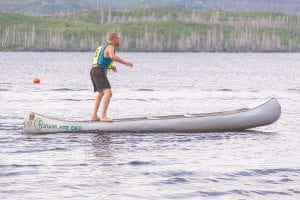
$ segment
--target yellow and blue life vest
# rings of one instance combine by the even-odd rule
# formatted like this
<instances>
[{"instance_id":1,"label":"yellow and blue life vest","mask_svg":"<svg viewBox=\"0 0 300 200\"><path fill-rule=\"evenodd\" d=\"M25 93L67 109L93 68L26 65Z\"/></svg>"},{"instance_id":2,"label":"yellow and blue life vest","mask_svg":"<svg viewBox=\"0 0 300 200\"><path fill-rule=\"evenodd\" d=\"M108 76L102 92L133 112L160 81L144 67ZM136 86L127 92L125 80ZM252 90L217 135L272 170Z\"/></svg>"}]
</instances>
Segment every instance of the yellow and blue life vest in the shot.
<instances>
[{"instance_id":1,"label":"yellow and blue life vest","mask_svg":"<svg viewBox=\"0 0 300 200\"><path fill-rule=\"evenodd\" d=\"M104 57L104 51L107 46L111 44L108 43L106 43L102 45L97 48L95 52L93 62L93 66L96 65L100 65L98 66L104 70L104 71L109 70L111 69L113 61L111 58L108 58Z\"/></svg>"}]
</instances>

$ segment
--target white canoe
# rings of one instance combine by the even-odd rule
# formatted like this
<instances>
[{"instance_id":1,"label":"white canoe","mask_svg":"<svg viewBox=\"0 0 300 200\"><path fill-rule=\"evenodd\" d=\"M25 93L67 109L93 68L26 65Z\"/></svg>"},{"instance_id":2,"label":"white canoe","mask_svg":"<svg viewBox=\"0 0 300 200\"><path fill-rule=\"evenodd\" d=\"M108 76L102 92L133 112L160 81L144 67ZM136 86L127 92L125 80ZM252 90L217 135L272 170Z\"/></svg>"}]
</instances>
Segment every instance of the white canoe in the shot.
<instances>
[{"instance_id":1,"label":"white canoe","mask_svg":"<svg viewBox=\"0 0 300 200\"><path fill-rule=\"evenodd\" d=\"M25 133L45 133L68 132L187 132L208 132L239 131L256 127L268 125L278 120L281 114L281 108L279 103L276 98L272 98L257 106L230 111L198 114L178 115L147 117L132 118L116 119L112 122L69 121L56 119L35 113L31 113L25 116L25 120L23 124L23 129Z\"/></svg>"}]
</instances>

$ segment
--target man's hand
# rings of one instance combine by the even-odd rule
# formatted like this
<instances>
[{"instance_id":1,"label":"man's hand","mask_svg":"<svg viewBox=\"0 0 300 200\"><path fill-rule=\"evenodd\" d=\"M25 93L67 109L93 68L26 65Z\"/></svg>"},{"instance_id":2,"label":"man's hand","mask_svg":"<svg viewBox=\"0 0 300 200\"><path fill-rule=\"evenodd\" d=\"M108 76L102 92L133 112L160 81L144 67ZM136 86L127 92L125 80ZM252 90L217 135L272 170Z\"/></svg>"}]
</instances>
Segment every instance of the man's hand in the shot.
<instances>
[{"instance_id":1,"label":"man's hand","mask_svg":"<svg viewBox=\"0 0 300 200\"><path fill-rule=\"evenodd\" d=\"M111 68L114 73L117 72L117 68L114 66L111 67Z\"/></svg>"},{"instance_id":2,"label":"man's hand","mask_svg":"<svg viewBox=\"0 0 300 200\"><path fill-rule=\"evenodd\" d=\"M132 69L133 65L131 62L130 62L126 62L125 65L131 67Z\"/></svg>"}]
</instances>

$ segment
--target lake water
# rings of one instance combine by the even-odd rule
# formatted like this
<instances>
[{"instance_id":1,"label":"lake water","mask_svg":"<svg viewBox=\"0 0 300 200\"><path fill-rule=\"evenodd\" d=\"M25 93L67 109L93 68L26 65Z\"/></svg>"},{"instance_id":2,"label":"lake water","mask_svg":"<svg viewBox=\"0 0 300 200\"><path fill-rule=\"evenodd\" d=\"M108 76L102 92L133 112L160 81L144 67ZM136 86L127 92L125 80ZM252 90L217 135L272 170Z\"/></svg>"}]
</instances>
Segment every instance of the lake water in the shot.
<instances>
[{"instance_id":1,"label":"lake water","mask_svg":"<svg viewBox=\"0 0 300 200\"><path fill-rule=\"evenodd\" d=\"M135 66L131 69L118 64L118 73L108 75L114 92L108 115L114 118L207 112L229 110L255 104L274 96L278 98L282 108L281 118L272 125L242 132L177 134L178 133L63 133L39 135L24 134L21 129L24 115L32 111L54 117L70 120L86 120L90 118L94 98L89 73L93 53L63 53L1 52L0 60L0 199L81 199L235 199L300 199L300 54L220 53L119 53L120 56L133 62ZM35 74L41 78L41 85L31 84Z\"/></svg>"}]
</instances>

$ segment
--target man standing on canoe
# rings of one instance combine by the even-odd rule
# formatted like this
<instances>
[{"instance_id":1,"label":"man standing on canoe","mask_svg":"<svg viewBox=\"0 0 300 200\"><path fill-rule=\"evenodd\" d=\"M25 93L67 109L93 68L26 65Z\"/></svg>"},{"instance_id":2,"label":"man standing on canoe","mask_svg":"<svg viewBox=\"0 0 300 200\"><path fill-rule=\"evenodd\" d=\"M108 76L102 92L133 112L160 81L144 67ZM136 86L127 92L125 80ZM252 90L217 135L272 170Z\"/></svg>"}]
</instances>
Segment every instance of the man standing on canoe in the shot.
<instances>
[{"instance_id":1,"label":"man standing on canoe","mask_svg":"<svg viewBox=\"0 0 300 200\"><path fill-rule=\"evenodd\" d=\"M107 71L111 69L114 73L117 71L116 67L111 64L115 61L130 67L134 65L130 62L125 61L115 55L115 48L119 46L120 42L120 38L117 33L111 33L107 35L108 42L100 46L96 49L90 74L94 89L94 92L97 92L96 98L94 104L92 116L92 121L112 122L112 119L106 116L106 115L110 100L112 96L112 92L110 84L108 79L106 75ZM101 118L97 115L100 103L102 104L102 113Z\"/></svg>"}]
</instances>

